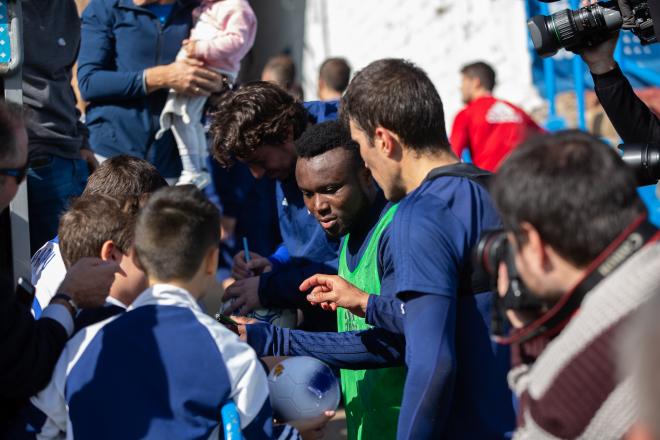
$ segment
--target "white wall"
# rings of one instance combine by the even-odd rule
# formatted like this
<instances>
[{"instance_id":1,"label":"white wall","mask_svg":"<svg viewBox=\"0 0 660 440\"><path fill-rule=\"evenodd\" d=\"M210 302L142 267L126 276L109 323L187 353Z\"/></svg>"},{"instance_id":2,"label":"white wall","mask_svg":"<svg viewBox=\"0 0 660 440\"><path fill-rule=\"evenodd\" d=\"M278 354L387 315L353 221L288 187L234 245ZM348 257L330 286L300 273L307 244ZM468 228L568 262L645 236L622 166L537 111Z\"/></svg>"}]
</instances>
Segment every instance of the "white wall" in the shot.
<instances>
[{"instance_id":1,"label":"white wall","mask_svg":"<svg viewBox=\"0 0 660 440\"><path fill-rule=\"evenodd\" d=\"M425 69L438 89L444 103L447 123L451 124L455 114L462 106L459 89L460 83L460 67L468 62L483 60L492 64L498 74L498 86L495 91L496 95L520 105L527 110L540 106L542 102L532 85L524 0L410 0L406 1L384 0L307 0L305 15L305 44L303 50L303 83L307 100L316 97L318 69L324 58L331 56L345 56L356 71L378 58L391 57L407 58Z\"/></svg>"}]
</instances>

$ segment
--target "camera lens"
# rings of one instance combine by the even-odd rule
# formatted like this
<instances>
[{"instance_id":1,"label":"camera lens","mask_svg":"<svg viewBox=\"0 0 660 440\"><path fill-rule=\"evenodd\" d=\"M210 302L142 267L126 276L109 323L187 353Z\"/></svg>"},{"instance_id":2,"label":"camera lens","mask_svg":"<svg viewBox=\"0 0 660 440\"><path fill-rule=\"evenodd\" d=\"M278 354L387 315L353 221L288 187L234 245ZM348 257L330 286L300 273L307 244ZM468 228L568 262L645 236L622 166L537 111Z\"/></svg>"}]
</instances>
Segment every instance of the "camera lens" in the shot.
<instances>
[{"instance_id":1,"label":"camera lens","mask_svg":"<svg viewBox=\"0 0 660 440\"><path fill-rule=\"evenodd\" d=\"M634 172L639 185L641 186L655 184L660 180L660 145L654 144L622 144L617 147L622 153L622 159L628 166L632 168Z\"/></svg>"},{"instance_id":2,"label":"camera lens","mask_svg":"<svg viewBox=\"0 0 660 440\"><path fill-rule=\"evenodd\" d=\"M504 230L493 230L484 233L475 248L474 257L475 266L488 273L492 277L496 279L500 262L504 260L508 247L508 242L506 234Z\"/></svg>"},{"instance_id":3,"label":"camera lens","mask_svg":"<svg viewBox=\"0 0 660 440\"><path fill-rule=\"evenodd\" d=\"M539 56L546 57L554 55L561 47L553 31L548 28L548 17L541 15L536 15L531 18L528 23L528 27L534 47Z\"/></svg>"},{"instance_id":4,"label":"camera lens","mask_svg":"<svg viewBox=\"0 0 660 440\"><path fill-rule=\"evenodd\" d=\"M528 23L530 33L536 52L543 57L552 56L561 48L576 49L582 46L588 46L607 39L611 32L621 27L623 23L622 16L614 3L593 4L575 11L565 9L548 16L539 15L532 17Z\"/></svg>"}]
</instances>

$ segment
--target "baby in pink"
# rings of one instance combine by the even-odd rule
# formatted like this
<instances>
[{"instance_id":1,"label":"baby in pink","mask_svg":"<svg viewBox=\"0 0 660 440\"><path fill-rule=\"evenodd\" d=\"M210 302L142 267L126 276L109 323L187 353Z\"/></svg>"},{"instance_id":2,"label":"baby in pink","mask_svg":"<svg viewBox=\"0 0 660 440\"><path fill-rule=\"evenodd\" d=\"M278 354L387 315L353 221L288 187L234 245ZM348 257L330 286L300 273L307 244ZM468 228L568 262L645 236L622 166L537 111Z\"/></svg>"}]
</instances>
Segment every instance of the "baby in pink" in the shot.
<instances>
[{"instance_id":1,"label":"baby in pink","mask_svg":"<svg viewBox=\"0 0 660 440\"><path fill-rule=\"evenodd\" d=\"M233 83L240 69L240 62L254 44L257 26L256 17L247 0L203 0L201 4L193 13L195 23L188 40L185 41L176 59L193 58L203 61L207 67L214 69L225 76L229 83ZM182 173L177 184L194 184L202 188L209 183L209 175L204 171L207 145L204 129L201 122L206 97L183 95L171 90L166 104L160 118L161 129L156 137L160 137L166 130L171 129L176 140L183 167Z\"/></svg>"}]
</instances>

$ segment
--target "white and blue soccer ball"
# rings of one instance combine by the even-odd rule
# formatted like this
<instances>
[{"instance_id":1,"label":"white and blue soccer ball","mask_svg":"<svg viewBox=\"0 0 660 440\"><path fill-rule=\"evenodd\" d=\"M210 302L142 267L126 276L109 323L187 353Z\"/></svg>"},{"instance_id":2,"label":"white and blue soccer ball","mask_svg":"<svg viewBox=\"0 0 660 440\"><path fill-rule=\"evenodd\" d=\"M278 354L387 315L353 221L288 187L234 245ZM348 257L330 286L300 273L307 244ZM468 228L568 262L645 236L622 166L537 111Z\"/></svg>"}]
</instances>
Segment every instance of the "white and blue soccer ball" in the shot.
<instances>
[{"instance_id":1,"label":"white and blue soccer ball","mask_svg":"<svg viewBox=\"0 0 660 440\"><path fill-rule=\"evenodd\" d=\"M340 398L340 389L338 381L330 367L315 358L304 356L288 358L275 365L272 369L268 377L271 404L275 418L281 422L314 418L329 410L333 411L337 409Z\"/></svg>"}]
</instances>

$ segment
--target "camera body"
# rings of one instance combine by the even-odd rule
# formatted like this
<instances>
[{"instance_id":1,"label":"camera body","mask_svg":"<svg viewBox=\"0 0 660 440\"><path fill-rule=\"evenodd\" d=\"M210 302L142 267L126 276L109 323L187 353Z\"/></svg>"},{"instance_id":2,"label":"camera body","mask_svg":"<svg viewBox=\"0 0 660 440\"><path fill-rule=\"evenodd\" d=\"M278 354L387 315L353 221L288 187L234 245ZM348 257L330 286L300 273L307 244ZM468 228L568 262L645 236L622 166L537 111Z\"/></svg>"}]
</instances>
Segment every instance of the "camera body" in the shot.
<instances>
[{"instance_id":1,"label":"camera body","mask_svg":"<svg viewBox=\"0 0 660 440\"><path fill-rule=\"evenodd\" d=\"M548 16L537 15L528 20L528 26L535 49L540 56L544 57L553 56L561 47L573 51L597 45L608 39L613 33L622 28L632 31L640 40L643 46L657 41L650 9L647 0L618 0L618 2L610 1L596 3L576 10L565 9Z\"/></svg>"}]
</instances>

